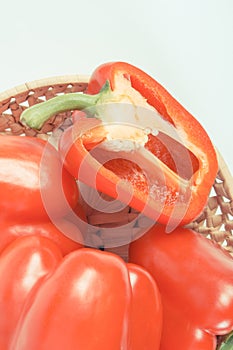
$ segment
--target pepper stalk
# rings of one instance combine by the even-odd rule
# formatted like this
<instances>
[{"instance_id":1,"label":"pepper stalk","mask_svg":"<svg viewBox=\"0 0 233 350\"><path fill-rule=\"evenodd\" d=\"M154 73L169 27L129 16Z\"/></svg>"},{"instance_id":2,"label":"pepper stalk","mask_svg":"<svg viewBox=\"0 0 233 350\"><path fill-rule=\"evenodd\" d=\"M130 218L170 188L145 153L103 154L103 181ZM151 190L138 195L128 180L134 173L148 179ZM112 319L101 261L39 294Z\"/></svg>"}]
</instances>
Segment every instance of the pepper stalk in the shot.
<instances>
[{"instance_id":1,"label":"pepper stalk","mask_svg":"<svg viewBox=\"0 0 233 350\"><path fill-rule=\"evenodd\" d=\"M219 344L217 348L217 350L233 350L233 331L227 335L222 337L222 336L218 338L220 339Z\"/></svg>"},{"instance_id":2,"label":"pepper stalk","mask_svg":"<svg viewBox=\"0 0 233 350\"><path fill-rule=\"evenodd\" d=\"M23 111L20 118L21 123L33 129L40 130L47 120L58 113L60 113L76 109L81 110L91 108L99 105L111 99L112 92L111 90L109 81L107 81L103 87L100 92L94 95L75 93L70 93L63 95L57 96L51 99L35 105L31 106Z\"/></svg>"}]
</instances>

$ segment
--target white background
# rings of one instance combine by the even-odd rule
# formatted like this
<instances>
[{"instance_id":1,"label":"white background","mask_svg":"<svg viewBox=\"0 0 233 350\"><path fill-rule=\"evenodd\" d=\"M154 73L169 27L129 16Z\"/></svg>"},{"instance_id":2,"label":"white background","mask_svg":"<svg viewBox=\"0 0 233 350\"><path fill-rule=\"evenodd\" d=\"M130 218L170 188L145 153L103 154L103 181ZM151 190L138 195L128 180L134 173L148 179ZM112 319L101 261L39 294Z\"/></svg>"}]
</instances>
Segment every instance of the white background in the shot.
<instances>
[{"instance_id":1,"label":"white background","mask_svg":"<svg viewBox=\"0 0 233 350\"><path fill-rule=\"evenodd\" d=\"M119 0L115 2L104 0L90 1L69 0L53 1L45 0L35 1L23 0L16 2L10 0L1 3L0 32L0 92L30 81L59 75L76 74L90 74L100 64L108 61L123 60L138 66L154 77L200 121L223 156L233 174L233 154L232 150L233 128L232 114L233 94L233 0L141 0Z\"/></svg>"}]
</instances>

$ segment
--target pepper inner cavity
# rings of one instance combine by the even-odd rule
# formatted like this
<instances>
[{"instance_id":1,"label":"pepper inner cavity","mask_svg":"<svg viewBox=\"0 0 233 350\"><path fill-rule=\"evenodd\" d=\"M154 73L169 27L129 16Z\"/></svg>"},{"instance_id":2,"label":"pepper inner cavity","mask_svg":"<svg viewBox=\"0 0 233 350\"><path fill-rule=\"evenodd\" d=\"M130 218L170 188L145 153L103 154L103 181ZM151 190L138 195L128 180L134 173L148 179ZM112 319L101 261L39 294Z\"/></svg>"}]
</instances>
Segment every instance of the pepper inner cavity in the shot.
<instances>
[{"instance_id":1,"label":"pepper inner cavity","mask_svg":"<svg viewBox=\"0 0 233 350\"><path fill-rule=\"evenodd\" d=\"M122 151L124 155L128 153L126 162L130 160L134 161L135 152L143 147L155 157L154 161L155 163L159 160L172 171L178 175L181 179L189 180L198 169L199 167L199 162L195 155L182 144L166 134L160 131L153 131L153 135L148 127L146 132L136 128L121 126L112 124L107 127L109 128L104 127L105 136L99 143L95 143L93 148L90 142L92 140L83 139L84 145L88 151L93 150L96 146L96 150L92 154L97 160L102 159L101 163L106 167L112 167L111 163L115 163L114 168L118 168L117 163L119 163L120 154ZM112 136L109 138L107 133L111 131ZM91 134L95 134L94 129Z\"/></svg>"}]
</instances>

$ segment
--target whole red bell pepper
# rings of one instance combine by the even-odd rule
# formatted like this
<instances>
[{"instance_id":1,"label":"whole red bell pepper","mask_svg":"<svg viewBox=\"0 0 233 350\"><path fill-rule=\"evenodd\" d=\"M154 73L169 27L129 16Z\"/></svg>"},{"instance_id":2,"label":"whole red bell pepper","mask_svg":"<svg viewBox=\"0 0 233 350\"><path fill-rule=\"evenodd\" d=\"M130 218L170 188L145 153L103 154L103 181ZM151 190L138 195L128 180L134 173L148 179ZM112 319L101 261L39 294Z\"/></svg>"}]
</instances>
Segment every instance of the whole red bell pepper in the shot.
<instances>
[{"instance_id":1,"label":"whole red bell pepper","mask_svg":"<svg viewBox=\"0 0 233 350\"><path fill-rule=\"evenodd\" d=\"M168 235L164 226L157 224L142 237L130 244L129 255L129 261L143 266L155 279L161 293L163 309L163 330L160 350L170 350L176 343L176 348L182 350L216 350L216 335L227 334L233 329L233 261L231 256L216 243L193 231L185 228L178 228Z\"/></svg>"},{"instance_id":2,"label":"whole red bell pepper","mask_svg":"<svg viewBox=\"0 0 233 350\"><path fill-rule=\"evenodd\" d=\"M47 118L60 111L71 109L85 110L87 117L96 117L95 121L83 120L77 123L62 136L59 147L65 166L73 176L98 190L126 203L155 220L170 225L169 230L180 224L185 224L191 222L202 212L218 170L218 163L214 148L206 132L197 120L178 103L157 81L138 68L123 62L114 62L101 65L95 70L91 77L88 85L87 94L71 94L60 96L30 108L23 113L21 120L32 127L40 128Z\"/></svg>"},{"instance_id":3,"label":"whole red bell pepper","mask_svg":"<svg viewBox=\"0 0 233 350\"><path fill-rule=\"evenodd\" d=\"M78 203L78 188L74 179L62 166L58 153L54 147L47 142L42 140L28 137L10 136L0 136L0 189L1 193L0 204L0 253L10 243L19 236L34 234L48 237L57 243L60 247L64 255L82 246L83 238L80 231L86 220L82 208ZM73 216L80 216L79 226L70 223L68 218Z\"/></svg>"},{"instance_id":4,"label":"whole red bell pepper","mask_svg":"<svg viewBox=\"0 0 233 350\"><path fill-rule=\"evenodd\" d=\"M0 273L1 277L0 290L0 349L7 350L11 348L10 345L16 326L22 314L25 302L29 296L30 292L37 289L40 281L50 273L54 272L55 268L62 259L62 253L56 244L47 238L34 235L18 238L5 249L0 256Z\"/></svg>"},{"instance_id":5,"label":"whole red bell pepper","mask_svg":"<svg viewBox=\"0 0 233 350\"><path fill-rule=\"evenodd\" d=\"M85 231L80 232L80 226L75 225L69 221L63 218L58 219L60 220L56 220L56 225L50 221L46 221L37 223L26 222L22 224L13 223L5 222L0 222L0 255L8 245L19 237L24 236L32 235L46 237L56 243L59 247L63 255L65 255L74 250L78 249L83 246L83 232Z\"/></svg>"},{"instance_id":6,"label":"whole red bell pepper","mask_svg":"<svg viewBox=\"0 0 233 350\"><path fill-rule=\"evenodd\" d=\"M10 136L0 136L0 190L1 194L0 207L0 222L29 223L46 221L51 218L56 219L65 215L76 206L78 199L78 191L76 183L74 179L62 165L57 150L51 145L43 140L30 137Z\"/></svg>"},{"instance_id":7,"label":"whole red bell pepper","mask_svg":"<svg viewBox=\"0 0 233 350\"><path fill-rule=\"evenodd\" d=\"M10 244L0 256L0 270L2 279L0 286L0 329L1 349L8 350L12 349L17 350L39 349L48 350L52 349L61 350L67 349L72 350L102 350L106 349L119 350L127 350L158 349L161 337L162 313L160 294L154 280L146 270L134 264L127 264L117 255L87 248L78 249L62 258L59 248L47 238L36 236L20 237Z\"/></svg>"}]
</instances>

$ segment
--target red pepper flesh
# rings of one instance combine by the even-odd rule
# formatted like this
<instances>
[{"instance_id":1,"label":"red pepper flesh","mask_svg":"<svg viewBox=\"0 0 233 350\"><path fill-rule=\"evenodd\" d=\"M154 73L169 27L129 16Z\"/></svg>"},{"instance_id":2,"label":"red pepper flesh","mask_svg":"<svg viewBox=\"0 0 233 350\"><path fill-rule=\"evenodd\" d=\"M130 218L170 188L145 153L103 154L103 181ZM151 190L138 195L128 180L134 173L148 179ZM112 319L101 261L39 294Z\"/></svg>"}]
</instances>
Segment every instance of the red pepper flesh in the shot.
<instances>
[{"instance_id":1,"label":"red pepper flesh","mask_svg":"<svg viewBox=\"0 0 233 350\"><path fill-rule=\"evenodd\" d=\"M128 156L132 159L123 159L119 156L102 164L92 154L96 146L106 139L106 131L104 125L99 121L82 118L64 133L60 141L59 149L66 167L72 175L91 186L95 186L97 190L119 199L140 211L155 220L165 224L177 225L184 225L194 220L202 211L206 203L218 169L218 164L215 150L206 132L197 120L187 111L154 79L138 68L123 62L106 63L97 68L90 78L87 91L90 94L97 94L108 80L113 92L118 84L118 79L122 77L129 80L133 88L153 107L160 113L161 119L167 122L173 128L182 142L180 143L162 132L157 136L149 134L148 141L145 145L145 149L159 161L158 165L153 167L152 162L138 158L136 152ZM129 189L129 185L121 185L119 180L125 180L129 182L133 193ZM152 187L147 181L148 177L145 173L145 168L152 179ZM143 162L144 169L139 168L138 159Z\"/></svg>"},{"instance_id":2,"label":"red pepper flesh","mask_svg":"<svg viewBox=\"0 0 233 350\"><path fill-rule=\"evenodd\" d=\"M40 128L46 120L58 112L76 109L87 114L87 118L83 117L59 139L59 150L65 166L73 176L100 191L121 201L145 214L153 220L166 224L169 231L179 225L183 225L191 222L203 211L218 170L218 163L215 150L207 133L197 120L184 108L154 79L138 68L123 62L105 63L98 67L91 76L87 90L87 94L66 94L33 106L25 110L22 114L20 120L31 127Z\"/></svg>"}]
</instances>

